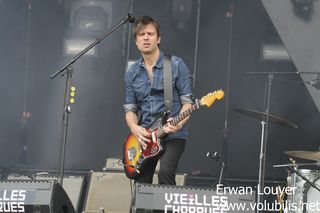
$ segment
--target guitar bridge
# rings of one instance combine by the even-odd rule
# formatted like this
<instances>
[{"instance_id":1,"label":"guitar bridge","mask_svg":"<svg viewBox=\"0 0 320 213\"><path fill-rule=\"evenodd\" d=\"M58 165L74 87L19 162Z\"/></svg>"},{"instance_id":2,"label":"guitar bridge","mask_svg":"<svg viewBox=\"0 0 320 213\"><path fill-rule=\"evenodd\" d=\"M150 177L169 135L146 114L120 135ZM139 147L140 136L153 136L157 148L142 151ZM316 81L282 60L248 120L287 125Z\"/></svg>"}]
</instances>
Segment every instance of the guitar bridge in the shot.
<instances>
[{"instance_id":1,"label":"guitar bridge","mask_svg":"<svg viewBox=\"0 0 320 213\"><path fill-rule=\"evenodd\" d=\"M157 147L153 147L151 150L151 154L154 155L156 152L157 154L158 148Z\"/></svg>"}]
</instances>

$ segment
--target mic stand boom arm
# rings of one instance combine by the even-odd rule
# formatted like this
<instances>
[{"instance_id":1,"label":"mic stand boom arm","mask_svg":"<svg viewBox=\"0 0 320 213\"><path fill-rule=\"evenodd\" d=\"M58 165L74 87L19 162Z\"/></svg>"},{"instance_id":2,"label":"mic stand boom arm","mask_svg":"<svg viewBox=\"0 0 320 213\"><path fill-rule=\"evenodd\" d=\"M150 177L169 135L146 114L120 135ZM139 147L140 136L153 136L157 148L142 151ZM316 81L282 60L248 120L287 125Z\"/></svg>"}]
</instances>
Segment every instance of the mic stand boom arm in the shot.
<instances>
[{"instance_id":1,"label":"mic stand boom arm","mask_svg":"<svg viewBox=\"0 0 320 213\"><path fill-rule=\"evenodd\" d=\"M123 17L115 24L111 27L111 29L105 31L102 35L98 36L94 42L93 42L88 46L76 55L67 63L50 76L51 79L55 78L58 75L64 71L68 69L68 67L72 65L75 62L83 55L99 43L107 36L117 29L118 28L123 24L125 24L128 20L131 24L132 23L136 20L135 19L132 15L128 13L125 17Z\"/></svg>"},{"instance_id":2,"label":"mic stand boom arm","mask_svg":"<svg viewBox=\"0 0 320 213\"><path fill-rule=\"evenodd\" d=\"M106 37L118 28L123 24L124 24L128 21L132 24L135 20L135 18L129 13L123 17L114 24L110 29L105 31L102 35L98 36L94 42L93 42L88 46L76 55L67 63L50 76L51 79L55 78L55 77L61 73L61 76L64 76L64 71L68 72L67 73L66 78L66 82L64 98L64 105L62 125L62 139L60 147L59 159L60 169L60 184L63 185L64 168L65 162L65 150L67 142L67 137L69 121L69 115L71 112L71 107L69 103L70 96L69 91L70 86L71 88L71 80L73 71L72 64L74 64L78 59L95 46L99 43Z\"/></svg>"}]
</instances>

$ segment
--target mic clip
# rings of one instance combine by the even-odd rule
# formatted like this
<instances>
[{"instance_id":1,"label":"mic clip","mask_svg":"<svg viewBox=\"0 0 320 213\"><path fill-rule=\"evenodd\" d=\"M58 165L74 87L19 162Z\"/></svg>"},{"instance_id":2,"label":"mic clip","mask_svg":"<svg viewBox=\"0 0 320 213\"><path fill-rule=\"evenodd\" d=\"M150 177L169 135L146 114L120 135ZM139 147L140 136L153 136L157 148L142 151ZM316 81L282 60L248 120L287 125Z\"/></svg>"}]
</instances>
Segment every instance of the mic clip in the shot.
<instances>
[{"instance_id":1,"label":"mic clip","mask_svg":"<svg viewBox=\"0 0 320 213\"><path fill-rule=\"evenodd\" d=\"M214 152L214 153L207 152L206 157L211 158L209 159L219 160L220 158L220 156L218 152Z\"/></svg>"},{"instance_id":2,"label":"mic clip","mask_svg":"<svg viewBox=\"0 0 320 213\"><path fill-rule=\"evenodd\" d=\"M135 18L132 14L128 13L127 15L127 19L130 23L134 23L135 22Z\"/></svg>"}]
</instances>

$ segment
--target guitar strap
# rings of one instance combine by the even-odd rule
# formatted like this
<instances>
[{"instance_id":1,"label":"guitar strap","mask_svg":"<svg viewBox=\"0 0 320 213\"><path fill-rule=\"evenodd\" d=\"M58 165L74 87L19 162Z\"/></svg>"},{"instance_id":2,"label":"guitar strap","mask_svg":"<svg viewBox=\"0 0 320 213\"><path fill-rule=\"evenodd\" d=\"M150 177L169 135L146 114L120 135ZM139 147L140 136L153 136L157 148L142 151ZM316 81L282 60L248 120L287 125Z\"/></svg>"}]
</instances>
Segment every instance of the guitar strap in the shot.
<instances>
[{"instance_id":1,"label":"guitar strap","mask_svg":"<svg viewBox=\"0 0 320 213\"><path fill-rule=\"evenodd\" d=\"M172 71L171 56L166 54L164 56L163 67L164 85L164 99L167 113L168 112L170 112L172 105L172 98L173 94L172 85Z\"/></svg>"}]
</instances>

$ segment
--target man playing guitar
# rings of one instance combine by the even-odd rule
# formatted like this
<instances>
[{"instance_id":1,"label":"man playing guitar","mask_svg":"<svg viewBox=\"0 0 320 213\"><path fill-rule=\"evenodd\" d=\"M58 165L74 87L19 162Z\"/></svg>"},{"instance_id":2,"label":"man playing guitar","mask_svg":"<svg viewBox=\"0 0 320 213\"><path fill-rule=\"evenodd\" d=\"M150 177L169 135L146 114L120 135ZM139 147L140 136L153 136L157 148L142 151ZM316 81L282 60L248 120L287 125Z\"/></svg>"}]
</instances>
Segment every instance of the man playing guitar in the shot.
<instances>
[{"instance_id":1,"label":"man playing guitar","mask_svg":"<svg viewBox=\"0 0 320 213\"><path fill-rule=\"evenodd\" d=\"M138 140L143 150L153 141L160 140L157 136L157 130L149 127L157 119L158 115L166 111L164 96L164 78L163 71L164 53L160 51L159 46L161 40L159 23L153 18L146 16L141 16L135 23L133 30L136 45L141 54L141 58L136 61L128 70L125 77L126 91L126 100L124 106L126 112L125 117L128 126L134 138ZM172 106L168 115L163 121L162 129L166 135L161 138L161 145L165 151L155 158L151 158L143 164L143 167L134 178L137 182L144 183L151 183L157 162L160 158L160 169L158 175L159 184L164 184L175 185L175 179L176 171L180 157L184 150L188 133L187 125L186 124L190 117L188 116L178 122L173 122L173 117L178 115L191 107L193 103L193 96L191 87L189 70L183 60L172 54L171 59L172 83Z\"/></svg>"}]
</instances>

